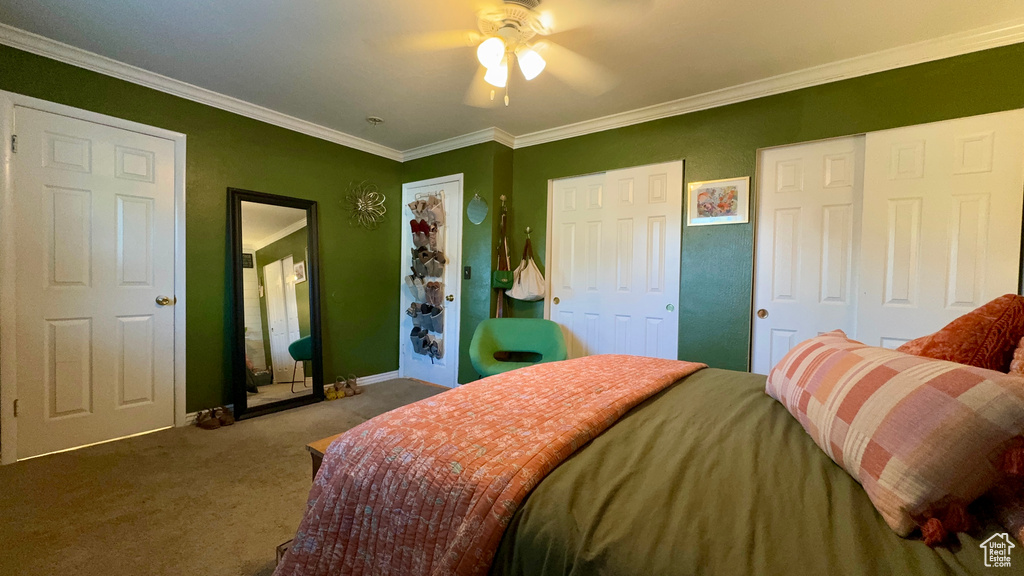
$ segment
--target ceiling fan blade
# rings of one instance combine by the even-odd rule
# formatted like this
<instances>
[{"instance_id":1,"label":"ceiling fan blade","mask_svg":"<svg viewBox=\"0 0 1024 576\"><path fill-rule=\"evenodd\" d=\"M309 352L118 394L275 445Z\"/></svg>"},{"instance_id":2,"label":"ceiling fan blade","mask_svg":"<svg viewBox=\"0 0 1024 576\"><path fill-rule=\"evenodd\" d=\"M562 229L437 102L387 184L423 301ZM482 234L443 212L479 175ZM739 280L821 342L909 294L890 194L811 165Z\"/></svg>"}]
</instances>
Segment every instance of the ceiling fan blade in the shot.
<instances>
[{"instance_id":1,"label":"ceiling fan blade","mask_svg":"<svg viewBox=\"0 0 1024 576\"><path fill-rule=\"evenodd\" d=\"M481 33L473 30L449 30L444 31L394 36L388 39L375 42L382 48L394 53L407 54L446 50L471 47L476 46L482 39Z\"/></svg>"},{"instance_id":2,"label":"ceiling fan blade","mask_svg":"<svg viewBox=\"0 0 1024 576\"><path fill-rule=\"evenodd\" d=\"M548 62L544 72L549 73L579 92L591 96L599 96L609 91L618 84L618 79L613 72L591 60L575 52L548 40L544 40L534 45L534 49Z\"/></svg>"},{"instance_id":3,"label":"ceiling fan blade","mask_svg":"<svg viewBox=\"0 0 1024 576\"><path fill-rule=\"evenodd\" d=\"M464 99L464 104L478 108L489 108L496 107L503 102L504 94L504 88L495 88L485 81L484 78L486 71L482 66L477 66L477 71L473 79L467 89ZM492 89L494 92L494 100L491 99Z\"/></svg>"},{"instance_id":4,"label":"ceiling fan blade","mask_svg":"<svg viewBox=\"0 0 1024 576\"><path fill-rule=\"evenodd\" d=\"M541 22L548 28L554 32L561 32L578 28L634 19L643 15L654 8L655 0L545 0L538 9Z\"/></svg>"}]
</instances>

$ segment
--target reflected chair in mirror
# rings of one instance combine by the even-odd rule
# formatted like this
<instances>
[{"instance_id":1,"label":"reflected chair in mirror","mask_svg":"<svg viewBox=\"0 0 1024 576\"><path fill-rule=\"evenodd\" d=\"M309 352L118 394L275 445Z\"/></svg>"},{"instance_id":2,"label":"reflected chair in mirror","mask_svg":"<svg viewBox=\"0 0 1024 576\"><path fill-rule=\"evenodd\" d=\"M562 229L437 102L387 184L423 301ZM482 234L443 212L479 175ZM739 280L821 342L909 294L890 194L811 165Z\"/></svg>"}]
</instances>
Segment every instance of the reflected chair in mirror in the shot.
<instances>
[{"instance_id":1,"label":"reflected chair in mirror","mask_svg":"<svg viewBox=\"0 0 1024 576\"><path fill-rule=\"evenodd\" d=\"M469 350L471 361L474 368L480 376L489 376L536 364L564 360L568 357L564 336L559 325L551 320L526 318L494 318L485 320L478 325L474 333Z\"/></svg>"},{"instance_id":2,"label":"reflected chair in mirror","mask_svg":"<svg viewBox=\"0 0 1024 576\"><path fill-rule=\"evenodd\" d=\"M291 343L288 347L288 352L295 362L291 382L291 392L295 394L295 377L299 363L313 360L313 354L312 339L309 335ZM303 387L307 387L305 376L302 381ZM306 374L304 369L303 375Z\"/></svg>"}]
</instances>

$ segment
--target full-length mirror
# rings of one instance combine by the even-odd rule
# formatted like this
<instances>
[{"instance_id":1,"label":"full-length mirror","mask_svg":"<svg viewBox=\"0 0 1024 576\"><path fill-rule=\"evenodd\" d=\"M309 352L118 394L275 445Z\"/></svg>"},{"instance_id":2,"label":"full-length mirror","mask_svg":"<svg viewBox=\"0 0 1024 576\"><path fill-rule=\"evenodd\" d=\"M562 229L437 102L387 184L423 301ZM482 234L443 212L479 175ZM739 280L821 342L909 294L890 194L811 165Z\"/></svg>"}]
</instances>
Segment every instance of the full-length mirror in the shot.
<instances>
[{"instance_id":1,"label":"full-length mirror","mask_svg":"<svg viewBox=\"0 0 1024 576\"><path fill-rule=\"evenodd\" d=\"M234 406L237 417L252 416L324 399L320 337L316 215L316 202L229 188L230 221L235 303Z\"/></svg>"}]
</instances>

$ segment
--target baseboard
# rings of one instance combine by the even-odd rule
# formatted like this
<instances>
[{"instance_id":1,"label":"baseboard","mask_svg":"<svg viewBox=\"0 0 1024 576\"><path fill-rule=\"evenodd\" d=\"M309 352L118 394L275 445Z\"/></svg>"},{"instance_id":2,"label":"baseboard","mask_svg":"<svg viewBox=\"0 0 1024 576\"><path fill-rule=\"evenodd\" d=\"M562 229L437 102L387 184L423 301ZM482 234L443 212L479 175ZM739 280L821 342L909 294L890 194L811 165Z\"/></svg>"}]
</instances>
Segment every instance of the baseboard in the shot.
<instances>
[{"instance_id":1,"label":"baseboard","mask_svg":"<svg viewBox=\"0 0 1024 576\"><path fill-rule=\"evenodd\" d=\"M357 384L361 386L370 385L390 380L399 378L399 372L395 370L393 371L360 377L357 377ZM190 412L186 414L185 421L182 426L194 425L199 411L195 412ZM233 403L226 406L229 410L233 410Z\"/></svg>"},{"instance_id":2,"label":"baseboard","mask_svg":"<svg viewBox=\"0 0 1024 576\"><path fill-rule=\"evenodd\" d=\"M357 384L361 386L366 385L374 384L390 380L399 378L399 373L397 369L393 371L361 377L357 377Z\"/></svg>"}]
</instances>

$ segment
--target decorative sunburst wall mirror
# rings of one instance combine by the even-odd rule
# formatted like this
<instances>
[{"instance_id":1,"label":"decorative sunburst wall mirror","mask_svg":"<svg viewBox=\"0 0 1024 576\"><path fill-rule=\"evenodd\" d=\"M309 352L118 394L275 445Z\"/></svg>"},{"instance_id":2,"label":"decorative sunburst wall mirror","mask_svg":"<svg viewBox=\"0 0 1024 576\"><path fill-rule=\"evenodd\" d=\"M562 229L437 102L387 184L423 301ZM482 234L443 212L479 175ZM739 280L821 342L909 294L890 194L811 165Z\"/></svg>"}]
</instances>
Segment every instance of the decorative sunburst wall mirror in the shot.
<instances>
[{"instance_id":1,"label":"decorative sunburst wall mirror","mask_svg":"<svg viewBox=\"0 0 1024 576\"><path fill-rule=\"evenodd\" d=\"M386 198L384 194L379 191L378 187L374 184L365 181L351 184L345 198L346 207L350 212L349 221L352 226L359 226L369 230L376 229L384 219L386 208L384 204Z\"/></svg>"}]
</instances>

